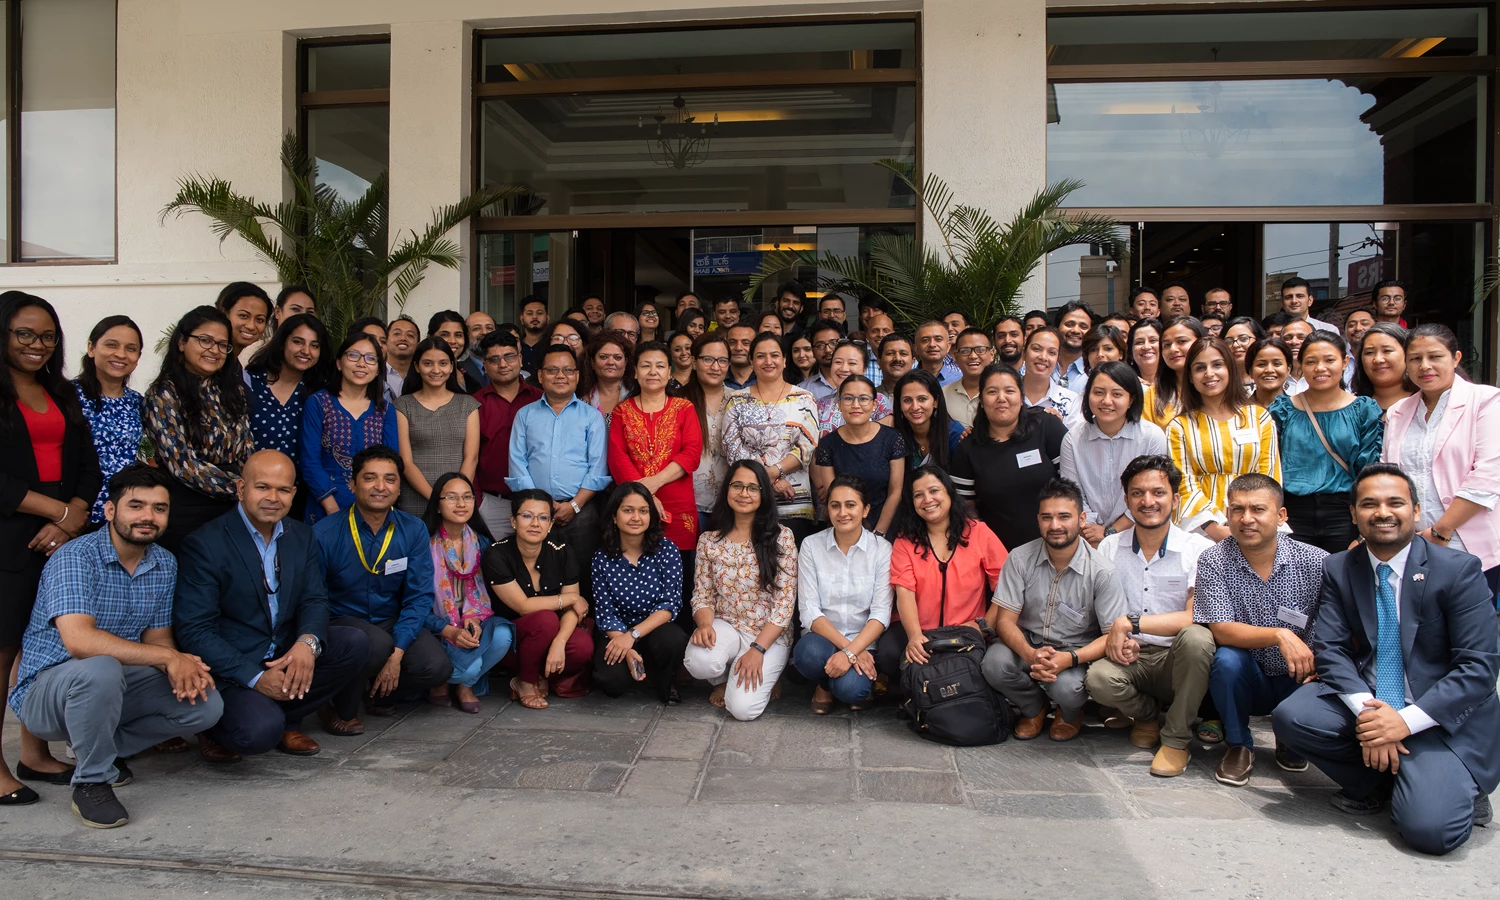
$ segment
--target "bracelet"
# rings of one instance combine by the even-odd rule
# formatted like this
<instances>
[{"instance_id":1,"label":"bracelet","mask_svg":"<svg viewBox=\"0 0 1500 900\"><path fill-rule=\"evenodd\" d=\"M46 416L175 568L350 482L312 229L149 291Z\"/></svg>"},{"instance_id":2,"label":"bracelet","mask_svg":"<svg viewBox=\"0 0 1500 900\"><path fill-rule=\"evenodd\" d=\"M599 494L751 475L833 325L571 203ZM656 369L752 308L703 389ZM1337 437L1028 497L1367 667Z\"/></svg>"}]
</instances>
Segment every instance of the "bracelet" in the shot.
<instances>
[{"instance_id":1,"label":"bracelet","mask_svg":"<svg viewBox=\"0 0 1500 900\"><path fill-rule=\"evenodd\" d=\"M66 521L71 510L70 505L65 504L64 513L59 519L54 522L55 525L60 526Z\"/></svg>"},{"instance_id":2,"label":"bracelet","mask_svg":"<svg viewBox=\"0 0 1500 900\"><path fill-rule=\"evenodd\" d=\"M1077 667L1079 664L1079 658L1077 652L1073 650L1068 650L1071 657L1071 667Z\"/></svg>"},{"instance_id":3,"label":"bracelet","mask_svg":"<svg viewBox=\"0 0 1500 900\"><path fill-rule=\"evenodd\" d=\"M767 652L765 648L755 642L752 642L749 649L756 650L764 656Z\"/></svg>"},{"instance_id":4,"label":"bracelet","mask_svg":"<svg viewBox=\"0 0 1500 900\"><path fill-rule=\"evenodd\" d=\"M1451 539L1451 533L1448 535L1442 535L1434 526L1429 530L1433 537L1437 538L1442 544L1448 544Z\"/></svg>"}]
</instances>

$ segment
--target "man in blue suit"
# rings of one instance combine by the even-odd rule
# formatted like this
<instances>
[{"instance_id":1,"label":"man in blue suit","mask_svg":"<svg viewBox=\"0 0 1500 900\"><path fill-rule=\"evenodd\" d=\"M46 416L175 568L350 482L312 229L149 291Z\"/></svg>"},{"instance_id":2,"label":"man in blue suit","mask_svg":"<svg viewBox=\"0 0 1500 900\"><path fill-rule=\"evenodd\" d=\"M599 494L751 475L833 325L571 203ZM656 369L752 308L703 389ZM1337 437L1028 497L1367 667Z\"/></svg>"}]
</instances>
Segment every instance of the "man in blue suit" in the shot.
<instances>
[{"instance_id":1,"label":"man in blue suit","mask_svg":"<svg viewBox=\"0 0 1500 900\"><path fill-rule=\"evenodd\" d=\"M1344 789L1333 798L1334 806L1355 815L1378 812L1389 802L1392 821L1406 842L1419 851L1443 855L1466 842L1473 826L1491 821L1490 795L1500 781L1500 700L1495 689L1500 662L1492 599L1477 557L1414 538L1420 512L1412 479L1394 464L1378 463L1363 468L1354 485L1353 515L1364 544L1326 559L1313 645L1319 680L1301 687L1273 712L1276 738L1316 765Z\"/></svg>"},{"instance_id":2,"label":"man in blue suit","mask_svg":"<svg viewBox=\"0 0 1500 900\"><path fill-rule=\"evenodd\" d=\"M293 755L316 755L320 745L299 730L302 719L325 704L363 670L369 653L369 640L357 629L329 626L328 598L312 528L285 518L296 492L296 471L291 459L276 450L264 450L249 456L237 484L239 502L235 509L190 534L178 552L178 571L173 616L178 645L203 659L218 683L225 710L217 725L200 735L201 752L208 761L227 763L274 748Z\"/></svg>"}]
</instances>

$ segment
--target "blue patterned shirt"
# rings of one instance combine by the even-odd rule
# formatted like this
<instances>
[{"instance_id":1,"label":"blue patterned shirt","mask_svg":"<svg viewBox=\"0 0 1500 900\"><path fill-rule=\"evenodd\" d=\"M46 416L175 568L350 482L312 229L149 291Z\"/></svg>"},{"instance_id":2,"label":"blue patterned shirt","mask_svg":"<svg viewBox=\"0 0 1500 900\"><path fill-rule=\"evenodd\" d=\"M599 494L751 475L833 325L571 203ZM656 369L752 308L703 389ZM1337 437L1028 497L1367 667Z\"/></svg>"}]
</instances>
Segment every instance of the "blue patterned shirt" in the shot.
<instances>
[{"instance_id":1,"label":"blue patterned shirt","mask_svg":"<svg viewBox=\"0 0 1500 900\"><path fill-rule=\"evenodd\" d=\"M41 671L71 659L54 621L57 617L72 614L92 615L97 628L129 641L139 642L144 631L171 627L177 562L172 553L157 545L149 546L132 575L120 562L110 537L112 529L107 527L70 541L54 552L43 570L30 622L23 638L21 666L17 685L9 697L10 706L21 713L26 693Z\"/></svg>"},{"instance_id":2,"label":"blue patterned shirt","mask_svg":"<svg viewBox=\"0 0 1500 900\"><path fill-rule=\"evenodd\" d=\"M670 539L663 537L655 553L641 556L637 564L633 564L623 556L611 557L601 549L596 551L592 560L593 600L597 627L601 633L629 631L657 611L666 610L675 618L681 606L683 589L682 555Z\"/></svg>"},{"instance_id":3,"label":"blue patterned shirt","mask_svg":"<svg viewBox=\"0 0 1500 900\"><path fill-rule=\"evenodd\" d=\"M1194 622L1201 624L1235 622L1263 628L1286 628L1310 644L1321 596L1323 562L1329 554L1320 548L1280 535L1270 578L1263 581L1248 562L1232 537L1219 542L1199 555L1194 591ZM1249 651L1267 676L1286 675L1290 671L1278 647L1272 646ZM1306 617L1304 625L1296 625L1298 615Z\"/></svg>"},{"instance_id":4,"label":"blue patterned shirt","mask_svg":"<svg viewBox=\"0 0 1500 900\"><path fill-rule=\"evenodd\" d=\"M268 381L268 374L264 371L248 372L247 379L252 431L256 450L273 449L285 454L296 464L300 457L303 417L306 395L304 386L299 384L284 406L275 396Z\"/></svg>"},{"instance_id":5,"label":"blue patterned shirt","mask_svg":"<svg viewBox=\"0 0 1500 900\"><path fill-rule=\"evenodd\" d=\"M126 387L121 397L115 398L102 396L97 403L86 396L81 386L75 381L83 413L90 426L103 480L100 492L92 506L89 522L100 523L104 521L103 505L108 498L108 483L111 477L125 467L135 462L138 456L142 433L142 394Z\"/></svg>"}]
</instances>

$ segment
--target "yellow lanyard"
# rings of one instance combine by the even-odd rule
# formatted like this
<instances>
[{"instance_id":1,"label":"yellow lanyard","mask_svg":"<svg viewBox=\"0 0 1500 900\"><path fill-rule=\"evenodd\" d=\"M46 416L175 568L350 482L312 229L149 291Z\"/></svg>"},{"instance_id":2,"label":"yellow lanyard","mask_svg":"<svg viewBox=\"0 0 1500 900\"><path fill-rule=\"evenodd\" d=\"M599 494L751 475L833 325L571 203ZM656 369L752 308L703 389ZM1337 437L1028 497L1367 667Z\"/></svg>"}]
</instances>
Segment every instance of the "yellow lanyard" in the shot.
<instances>
[{"instance_id":1,"label":"yellow lanyard","mask_svg":"<svg viewBox=\"0 0 1500 900\"><path fill-rule=\"evenodd\" d=\"M352 538L362 565L370 574L380 575L379 566L392 540L394 529L393 523L387 523L385 537L379 554L373 567L369 564L363 551L362 542L357 530L355 519L355 510L352 505L349 512L349 525Z\"/></svg>"}]
</instances>

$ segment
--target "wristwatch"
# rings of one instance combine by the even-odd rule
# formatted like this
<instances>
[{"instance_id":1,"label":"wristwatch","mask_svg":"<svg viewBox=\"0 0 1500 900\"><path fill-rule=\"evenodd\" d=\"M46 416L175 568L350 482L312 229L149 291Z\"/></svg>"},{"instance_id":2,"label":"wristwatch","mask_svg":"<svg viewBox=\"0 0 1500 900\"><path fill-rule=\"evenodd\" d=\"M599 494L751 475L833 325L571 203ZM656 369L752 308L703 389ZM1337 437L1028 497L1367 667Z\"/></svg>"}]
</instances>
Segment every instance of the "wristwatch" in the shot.
<instances>
[{"instance_id":1,"label":"wristwatch","mask_svg":"<svg viewBox=\"0 0 1500 900\"><path fill-rule=\"evenodd\" d=\"M751 642L750 649L756 650L764 656L767 652L765 648L755 642Z\"/></svg>"},{"instance_id":2,"label":"wristwatch","mask_svg":"<svg viewBox=\"0 0 1500 900\"><path fill-rule=\"evenodd\" d=\"M629 632L630 637L634 640L639 641L642 636L640 631L636 628L632 628Z\"/></svg>"},{"instance_id":3,"label":"wristwatch","mask_svg":"<svg viewBox=\"0 0 1500 900\"><path fill-rule=\"evenodd\" d=\"M846 657L847 657L851 664L857 663L857 655L846 648L842 651Z\"/></svg>"},{"instance_id":4,"label":"wristwatch","mask_svg":"<svg viewBox=\"0 0 1500 900\"><path fill-rule=\"evenodd\" d=\"M1109 536L1118 533L1116 528L1112 525L1105 527L1104 536Z\"/></svg>"},{"instance_id":5,"label":"wristwatch","mask_svg":"<svg viewBox=\"0 0 1500 900\"><path fill-rule=\"evenodd\" d=\"M1079 658L1077 652L1073 650L1068 650L1071 657L1071 667L1077 667L1079 664Z\"/></svg>"},{"instance_id":6,"label":"wristwatch","mask_svg":"<svg viewBox=\"0 0 1500 900\"><path fill-rule=\"evenodd\" d=\"M313 654L314 659L318 659L321 655L322 651L322 646L320 641L314 636L310 634L305 634L298 637L298 642L307 645Z\"/></svg>"},{"instance_id":7,"label":"wristwatch","mask_svg":"<svg viewBox=\"0 0 1500 900\"><path fill-rule=\"evenodd\" d=\"M581 514L581 508L575 498L569 501L570 505L575 513L574 515Z\"/></svg>"},{"instance_id":8,"label":"wristwatch","mask_svg":"<svg viewBox=\"0 0 1500 900\"><path fill-rule=\"evenodd\" d=\"M1140 619L1142 618L1138 615L1128 615L1127 617L1131 624L1132 634L1141 635Z\"/></svg>"}]
</instances>

